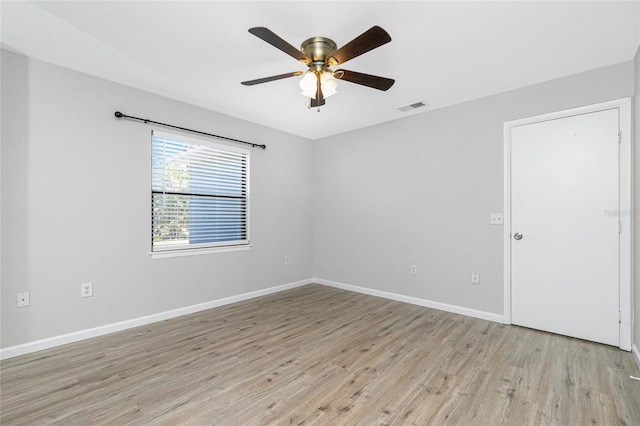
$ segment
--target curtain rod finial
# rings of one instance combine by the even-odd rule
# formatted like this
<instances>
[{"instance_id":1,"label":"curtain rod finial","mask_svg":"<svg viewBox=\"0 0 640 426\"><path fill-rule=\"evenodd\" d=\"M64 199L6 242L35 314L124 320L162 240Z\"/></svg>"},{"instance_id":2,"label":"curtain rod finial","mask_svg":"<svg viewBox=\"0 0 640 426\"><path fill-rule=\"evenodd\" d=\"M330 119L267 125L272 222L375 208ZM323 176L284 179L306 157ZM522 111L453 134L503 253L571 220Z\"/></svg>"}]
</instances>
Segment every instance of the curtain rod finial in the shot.
<instances>
[{"instance_id":1,"label":"curtain rod finial","mask_svg":"<svg viewBox=\"0 0 640 426\"><path fill-rule=\"evenodd\" d=\"M113 114L118 118L123 118L124 116L124 114L118 111L117 111Z\"/></svg>"}]
</instances>

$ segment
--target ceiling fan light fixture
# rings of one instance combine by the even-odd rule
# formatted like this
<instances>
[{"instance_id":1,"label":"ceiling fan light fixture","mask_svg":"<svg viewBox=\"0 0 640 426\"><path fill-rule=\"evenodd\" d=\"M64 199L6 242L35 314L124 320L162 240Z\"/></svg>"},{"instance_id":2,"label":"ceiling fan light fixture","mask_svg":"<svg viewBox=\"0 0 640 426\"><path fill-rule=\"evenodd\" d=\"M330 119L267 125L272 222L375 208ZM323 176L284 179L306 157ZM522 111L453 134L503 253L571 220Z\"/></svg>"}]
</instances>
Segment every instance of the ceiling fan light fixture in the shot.
<instances>
[{"instance_id":1,"label":"ceiling fan light fixture","mask_svg":"<svg viewBox=\"0 0 640 426\"><path fill-rule=\"evenodd\" d=\"M311 70L305 72L302 78L299 82L300 89L302 90L301 95L311 98L316 98L317 94L317 75L315 71ZM338 84L337 80L330 71L322 71L320 79L322 93L324 98L327 98L337 93L337 88Z\"/></svg>"},{"instance_id":2,"label":"ceiling fan light fixture","mask_svg":"<svg viewBox=\"0 0 640 426\"><path fill-rule=\"evenodd\" d=\"M300 89L302 90L302 95L311 98L315 98L317 90L317 78L314 72L310 70L310 71L305 72L302 78L299 82Z\"/></svg>"},{"instance_id":3,"label":"ceiling fan light fixture","mask_svg":"<svg viewBox=\"0 0 640 426\"><path fill-rule=\"evenodd\" d=\"M324 98L327 98L338 92L337 89L338 84L337 80L330 71L326 71L322 73L321 80L321 87Z\"/></svg>"}]
</instances>

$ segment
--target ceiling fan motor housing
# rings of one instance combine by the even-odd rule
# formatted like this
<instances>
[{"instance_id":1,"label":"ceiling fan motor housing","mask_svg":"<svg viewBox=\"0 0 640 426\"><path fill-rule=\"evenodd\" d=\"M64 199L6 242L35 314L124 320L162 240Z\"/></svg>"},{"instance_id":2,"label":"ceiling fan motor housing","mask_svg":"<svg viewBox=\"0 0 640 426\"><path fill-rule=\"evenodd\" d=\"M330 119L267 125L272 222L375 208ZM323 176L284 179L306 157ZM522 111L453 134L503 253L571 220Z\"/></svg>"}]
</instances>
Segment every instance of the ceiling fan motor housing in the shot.
<instances>
[{"instance_id":1,"label":"ceiling fan motor housing","mask_svg":"<svg viewBox=\"0 0 640 426\"><path fill-rule=\"evenodd\" d=\"M337 50L337 45L333 40L323 37L312 37L303 42L300 49L307 57L311 58L313 62L309 65L315 68L315 70L321 72L326 65L326 60L331 54Z\"/></svg>"}]
</instances>

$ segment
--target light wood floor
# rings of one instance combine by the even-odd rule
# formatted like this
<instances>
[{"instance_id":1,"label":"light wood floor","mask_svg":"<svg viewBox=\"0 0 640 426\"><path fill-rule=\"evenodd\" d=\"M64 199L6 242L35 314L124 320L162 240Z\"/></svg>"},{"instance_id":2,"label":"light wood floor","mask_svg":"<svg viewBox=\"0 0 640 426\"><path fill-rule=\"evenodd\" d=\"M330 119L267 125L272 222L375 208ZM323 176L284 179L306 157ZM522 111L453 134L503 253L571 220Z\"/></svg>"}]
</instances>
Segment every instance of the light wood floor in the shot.
<instances>
[{"instance_id":1,"label":"light wood floor","mask_svg":"<svg viewBox=\"0 0 640 426\"><path fill-rule=\"evenodd\" d=\"M1 365L1 424L52 424L255 425L272 424L373 425L380 424L535 425L640 424L640 383L628 378L639 373L631 354L611 347L527 329L495 323L322 286L312 285L3 361Z\"/></svg>"}]
</instances>

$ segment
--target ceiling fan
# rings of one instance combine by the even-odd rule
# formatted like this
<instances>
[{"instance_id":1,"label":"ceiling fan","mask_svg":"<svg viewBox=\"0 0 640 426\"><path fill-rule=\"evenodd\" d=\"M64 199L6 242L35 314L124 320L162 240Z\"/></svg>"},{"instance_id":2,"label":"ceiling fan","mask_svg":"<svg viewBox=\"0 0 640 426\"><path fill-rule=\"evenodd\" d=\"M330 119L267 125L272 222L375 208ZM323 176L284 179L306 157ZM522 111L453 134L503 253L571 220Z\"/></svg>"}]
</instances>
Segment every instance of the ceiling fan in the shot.
<instances>
[{"instance_id":1,"label":"ceiling fan","mask_svg":"<svg viewBox=\"0 0 640 426\"><path fill-rule=\"evenodd\" d=\"M267 28L263 27L255 27L247 30L252 34L263 40L308 66L307 72L297 71L241 82L242 85L250 86L286 78L303 75L299 83L303 95L310 98L309 108L314 107L319 107L325 104L325 99L337 92L337 80L342 80L384 91L388 90L394 83L393 79L341 69L334 71L330 68L339 65L391 41L389 34L382 27L374 26L339 49L334 41L325 37L313 37L304 41L299 50Z\"/></svg>"}]
</instances>

